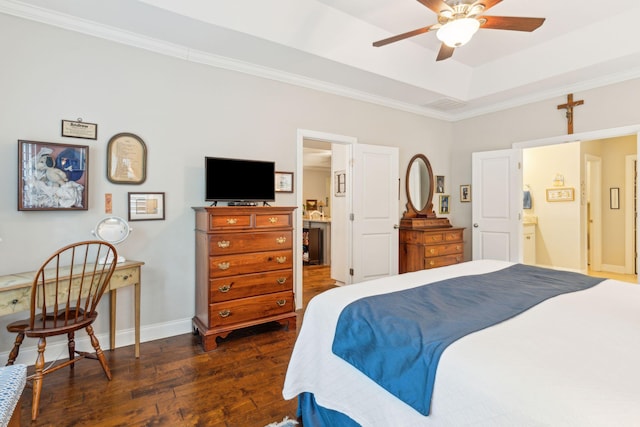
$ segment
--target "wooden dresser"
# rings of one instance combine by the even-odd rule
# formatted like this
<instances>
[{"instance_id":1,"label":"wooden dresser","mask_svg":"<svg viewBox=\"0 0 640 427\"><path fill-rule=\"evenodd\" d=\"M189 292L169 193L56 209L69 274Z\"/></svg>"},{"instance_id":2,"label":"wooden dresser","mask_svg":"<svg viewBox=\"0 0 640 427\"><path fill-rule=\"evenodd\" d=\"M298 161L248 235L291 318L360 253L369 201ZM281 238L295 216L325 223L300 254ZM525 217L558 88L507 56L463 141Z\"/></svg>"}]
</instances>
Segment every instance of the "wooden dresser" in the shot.
<instances>
[{"instance_id":1,"label":"wooden dresser","mask_svg":"<svg viewBox=\"0 0 640 427\"><path fill-rule=\"evenodd\" d=\"M463 262L463 251L464 247L463 236L464 228L454 227L441 227L428 228L406 227L401 225L399 232L400 247L399 252L399 272L402 273L444 266Z\"/></svg>"},{"instance_id":2,"label":"wooden dresser","mask_svg":"<svg viewBox=\"0 0 640 427\"><path fill-rule=\"evenodd\" d=\"M194 328L201 337L204 350L208 351L217 348L216 337L225 338L232 330L274 321L289 327L296 327L293 286L293 213L295 207L224 207L194 207L196 218L196 315L193 319Z\"/></svg>"}]
</instances>

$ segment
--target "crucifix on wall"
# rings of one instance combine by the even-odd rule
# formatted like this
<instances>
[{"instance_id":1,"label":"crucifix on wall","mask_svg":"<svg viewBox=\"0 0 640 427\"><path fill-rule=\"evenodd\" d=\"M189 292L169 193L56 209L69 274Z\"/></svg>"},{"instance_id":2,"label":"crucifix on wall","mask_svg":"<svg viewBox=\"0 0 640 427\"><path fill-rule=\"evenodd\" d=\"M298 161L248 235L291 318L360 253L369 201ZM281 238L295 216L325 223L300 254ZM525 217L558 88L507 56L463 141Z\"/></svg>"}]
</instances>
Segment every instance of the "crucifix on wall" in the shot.
<instances>
[{"instance_id":1,"label":"crucifix on wall","mask_svg":"<svg viewBox=\"0 0 640 427\"><path fill-rule=\"evenodd\" d=\"M575 106L583 105L585 100L579 100L574 102L573 98L573 94L569 94L567 97L567 103L563 104L557 106L557 109L566 109L567 124L568 134L573 134L573 110Z\"/></svg>"}]
</instances>

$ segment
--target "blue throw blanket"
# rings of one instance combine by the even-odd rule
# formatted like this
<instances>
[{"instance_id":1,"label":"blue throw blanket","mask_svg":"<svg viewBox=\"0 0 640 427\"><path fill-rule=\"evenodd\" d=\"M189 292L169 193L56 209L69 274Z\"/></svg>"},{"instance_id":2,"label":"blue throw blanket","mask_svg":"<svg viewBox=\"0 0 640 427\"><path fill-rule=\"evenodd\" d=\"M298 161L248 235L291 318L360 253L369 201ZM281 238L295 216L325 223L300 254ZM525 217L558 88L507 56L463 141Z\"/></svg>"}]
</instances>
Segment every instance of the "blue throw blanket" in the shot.
<instances>
[{"instance_id":1,"label":"blue throw blanket","mask_svg":"<svg viewBox=\"0 0 640 427\"><path fill-rule=\"evenodd\" d=\"M458 277L402 291L362 298L345 307L339 318L332 348L333 353L347 361L388 391L424 415L429 415L431 399L438 361L446 347L461 337L511 318L549 298L566 293L587 289L604 280L575 273L516 264L498 271L484 274Z\"/></svg>"}]
</instances>

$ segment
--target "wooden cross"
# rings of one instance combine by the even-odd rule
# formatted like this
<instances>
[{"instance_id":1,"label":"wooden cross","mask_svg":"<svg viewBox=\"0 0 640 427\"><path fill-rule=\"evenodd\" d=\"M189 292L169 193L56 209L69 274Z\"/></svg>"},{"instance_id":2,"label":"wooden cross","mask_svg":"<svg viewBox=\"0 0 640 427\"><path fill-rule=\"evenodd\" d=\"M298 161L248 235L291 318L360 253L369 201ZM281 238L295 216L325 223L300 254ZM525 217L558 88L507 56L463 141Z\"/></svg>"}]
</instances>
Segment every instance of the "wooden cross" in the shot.
<instances>
[{"instance_id":1,"label":"wooden cross","mask_svg":"<svg viewBox=\"0 0 640 427\"><path fill-rule=\"evenodd\" d=\"M567 103L563 104L557 106L557 109L566 109L566 115L568 122L567 127L568 125L568 134L573 134L573 110L575 106L583 105L585 100L573 101L573 94L569 94L567 97Z\"/></svg>"}]
</instances>

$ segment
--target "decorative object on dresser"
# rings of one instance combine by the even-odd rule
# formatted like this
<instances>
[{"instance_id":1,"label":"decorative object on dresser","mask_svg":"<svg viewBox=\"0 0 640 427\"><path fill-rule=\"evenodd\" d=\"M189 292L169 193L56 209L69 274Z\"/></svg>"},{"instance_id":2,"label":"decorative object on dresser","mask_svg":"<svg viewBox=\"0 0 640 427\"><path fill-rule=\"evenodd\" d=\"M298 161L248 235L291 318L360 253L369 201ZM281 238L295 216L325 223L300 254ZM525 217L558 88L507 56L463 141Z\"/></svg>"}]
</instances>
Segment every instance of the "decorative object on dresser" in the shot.
<instances>
[{"instance_id":1,"label":"decorative object on dresser","mask_svg":"<svg viewBox=\"0 0 640 427\"><path fill-rule=\"evenodd\" d=\"M459 263L463 261L463 234L464 228L452 227L448 218L437 217L433 209L434 183L435 183L431 166L425 155L417 154L410 160L406 175L407 208L400 222L399 239L399 273L414 271ZM447 213L448 211L449 195L447 197ZM442 212L442 200L440 208Z\"/></svg>"},{"instance_id":2,"label":"decorative object on dresser","mask_svg":"<svg viewBox=\"0 0 640 427\"><path fill-rule=\"evenodd\" d=\"M275 321L287 327L296 327L296 318L293 289L293 212L296 207L235 206L195 207L196 229L196 314L193 320L194 329L201 337L204 351L216 349L218 337L224 338L234 330L264 323Z\"/></svg>"}]
</instances>

